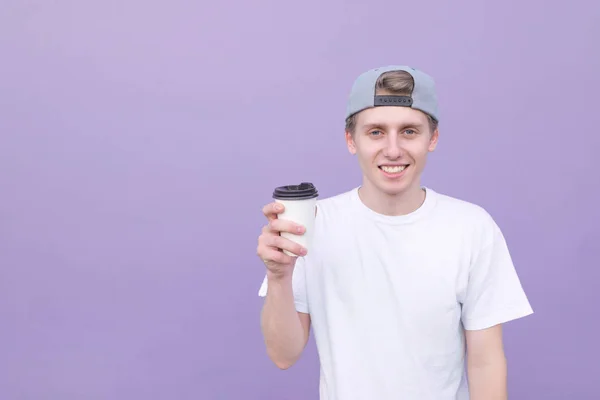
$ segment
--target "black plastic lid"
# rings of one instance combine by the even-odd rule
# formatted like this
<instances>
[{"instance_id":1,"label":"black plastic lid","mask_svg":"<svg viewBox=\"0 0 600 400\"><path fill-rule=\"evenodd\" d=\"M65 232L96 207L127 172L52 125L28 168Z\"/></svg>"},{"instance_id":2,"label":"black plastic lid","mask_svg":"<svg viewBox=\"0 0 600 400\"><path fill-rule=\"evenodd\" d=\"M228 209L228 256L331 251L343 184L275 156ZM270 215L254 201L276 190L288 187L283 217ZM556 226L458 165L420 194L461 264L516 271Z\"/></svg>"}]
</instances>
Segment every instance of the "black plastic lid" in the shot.
<instances>
[{"instance_id":1,"label":"black plastic lid","mask_svg":"<svg viewBox=\"0 0 600 400\"><path fill-rule=\"evenodd\" d=\"M283 200L304 200L313 198L318 197L318 191L312 183L304 182L299 185L294 185L282 186L275 189L273 193L273 198Z\"/></svg>"}]
</instances>

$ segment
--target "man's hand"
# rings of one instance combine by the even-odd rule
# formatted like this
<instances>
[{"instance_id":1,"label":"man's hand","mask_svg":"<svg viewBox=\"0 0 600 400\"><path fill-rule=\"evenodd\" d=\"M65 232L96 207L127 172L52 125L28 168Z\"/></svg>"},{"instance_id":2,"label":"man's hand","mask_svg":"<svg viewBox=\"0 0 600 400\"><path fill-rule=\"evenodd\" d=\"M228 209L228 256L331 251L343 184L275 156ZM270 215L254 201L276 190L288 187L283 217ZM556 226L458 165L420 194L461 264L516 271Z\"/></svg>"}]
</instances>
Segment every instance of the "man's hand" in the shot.
<instances>
[{"instance_id":1,"label":"man's hand","mask_svg":"<svg viewBox=\"0 0 600 400\"><path fill-rule=\"evenodd\" d=\"M298 244L280 235L281 232L289 232L297 235L305 233L305 228L290 221L277 219L277 215L284 211L284 205L274 202L264 206L263 213L267 220L267 224L263 227L262 232L258 239L257 254L263 261L267 268L267 273L271 276L278 278L290 277L297 258L285 254L282 250L286 250L301 257L306 254L306 249Z\"/></svg>"},{"instance_id":2,"label":"man's hand","mask_svg":"<svg viewBox=\"0 0 600 400\"><path fill-rule=\"evenodd\" d=\"M508 398L507 391L507 366L503 347L502 330L501 324L490 328L481 330L466 331L468 376L470 396L472 400L505 400Z\"/></svg>"}]
</instances>

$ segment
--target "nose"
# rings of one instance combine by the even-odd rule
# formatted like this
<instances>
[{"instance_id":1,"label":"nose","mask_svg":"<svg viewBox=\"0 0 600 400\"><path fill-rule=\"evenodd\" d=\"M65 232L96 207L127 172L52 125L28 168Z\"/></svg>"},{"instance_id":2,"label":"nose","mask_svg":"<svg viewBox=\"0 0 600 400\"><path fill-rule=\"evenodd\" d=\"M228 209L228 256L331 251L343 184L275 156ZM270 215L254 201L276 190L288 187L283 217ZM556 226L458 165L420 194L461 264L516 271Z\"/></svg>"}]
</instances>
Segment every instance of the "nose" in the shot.
<instances>
[{"instance_id":1,"label":"nose","mask_svg":"<svg viewBox=\"0 0 600 400\"><path fill-rule=\"evenodd\" d=\"M385 147L383 153L385 157L392 160L397 159L401 157L403 152L399 139L396 135L389 135L386 140Z\"/></svg>"}]
</instances>

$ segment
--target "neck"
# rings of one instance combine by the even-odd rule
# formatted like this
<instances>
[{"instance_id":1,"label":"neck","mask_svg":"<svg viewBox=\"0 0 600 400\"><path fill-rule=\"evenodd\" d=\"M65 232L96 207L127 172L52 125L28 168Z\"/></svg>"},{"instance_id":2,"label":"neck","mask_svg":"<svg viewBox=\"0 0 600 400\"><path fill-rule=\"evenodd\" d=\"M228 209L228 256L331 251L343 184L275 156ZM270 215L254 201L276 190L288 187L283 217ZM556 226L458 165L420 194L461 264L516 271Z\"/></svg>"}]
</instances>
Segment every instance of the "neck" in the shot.
<instances>
[{"instance_id":1,"label":"neck","mask_svg":"<svg viewBox=\"0 0 600 400\"><path fill-rule=\"evenodd\" d=\"M363 184L359 189L359 196L362 202L368 207L379 214L391 216L396 216L405 215L413 212L419 208L423 203L425 199L425 192L419 184L414 185L401 192L394 194L383 193L372 185L368 180L364 180Z\"/></svg>"}]
</instances>

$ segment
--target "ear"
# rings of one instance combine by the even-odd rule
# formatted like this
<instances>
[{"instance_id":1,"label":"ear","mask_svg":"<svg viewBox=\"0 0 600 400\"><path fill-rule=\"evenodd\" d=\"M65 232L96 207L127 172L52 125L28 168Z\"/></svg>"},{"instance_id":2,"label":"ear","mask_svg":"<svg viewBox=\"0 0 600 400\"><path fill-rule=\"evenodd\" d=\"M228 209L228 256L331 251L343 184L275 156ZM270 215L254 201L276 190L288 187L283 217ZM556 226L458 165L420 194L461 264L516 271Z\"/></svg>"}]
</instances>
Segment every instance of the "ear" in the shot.
<instances>
[{"instance_id":1,"label":"ear","mask_svg":"<svg viewBox=\"0 0 600 400\"><path fill-rule=\"evenodd\" d=\"M429 152L433 152L437 146L439 136L439 132L437 128L436 128L434 132L432 133L429 144L428 149Z\"/></svg>"},{"instance_id":2,"label":"ear","mask_svg":"<svg viewBox=\"0 0 600 400\"><path fill-rule=\"evenodd\" d=\"M346 141L349 152L354 155L355 153L356 155L357 148L356 150L356 145L353 138L351 133L347 131L346 130L345 135Z\"/></svg>"}]
</instances>

